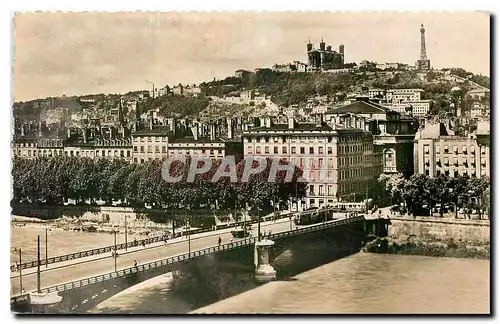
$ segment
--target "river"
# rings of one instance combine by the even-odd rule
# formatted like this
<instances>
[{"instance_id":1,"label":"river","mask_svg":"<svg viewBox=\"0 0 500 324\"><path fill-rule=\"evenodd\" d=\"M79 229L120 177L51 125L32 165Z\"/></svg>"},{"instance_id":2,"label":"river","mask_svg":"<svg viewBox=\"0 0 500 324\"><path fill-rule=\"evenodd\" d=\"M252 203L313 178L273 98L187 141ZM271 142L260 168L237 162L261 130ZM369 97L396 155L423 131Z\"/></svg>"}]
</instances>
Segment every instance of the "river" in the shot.
<instances>
[{"instance_id":1,"label":"river","mask_svg":"<svg viewBox=\"0 0 500 324\"><path fill-rule=\"evenodd\" d=\"M169 289L171 277L164 275L138 285L107 300L92 309L89 313L136 314L222 313L323 314L486 314L490 312L490 260L440 258L417 256L359 253L313 269L295 276L287 280L272 282L205 307L194 310L184 301L174 297Z\"/></svg>"}]
</instances>

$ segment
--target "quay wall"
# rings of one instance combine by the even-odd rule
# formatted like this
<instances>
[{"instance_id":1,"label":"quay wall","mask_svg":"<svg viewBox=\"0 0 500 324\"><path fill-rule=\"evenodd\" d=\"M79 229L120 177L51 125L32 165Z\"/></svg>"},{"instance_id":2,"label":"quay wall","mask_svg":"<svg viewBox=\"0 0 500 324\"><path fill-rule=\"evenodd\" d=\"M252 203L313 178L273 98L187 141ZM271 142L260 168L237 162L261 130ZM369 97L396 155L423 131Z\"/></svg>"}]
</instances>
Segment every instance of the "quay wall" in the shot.
<instances>
[{"instance_id":1,"label":"quay wall","mask_svg":"<svg viewBox=\"0 0 500 324\"><path fill-rule=\"evenodd\" d=\"M460 241L467 242L471 244L490 244L490 220L478 220L456 219L428 217L416 216L418 217L396 217L390 219L391 224L388 230L389 236L399 238L414 236L427 241L444 241L452 239L456 241Z\"/></svg>"}]
</instances>

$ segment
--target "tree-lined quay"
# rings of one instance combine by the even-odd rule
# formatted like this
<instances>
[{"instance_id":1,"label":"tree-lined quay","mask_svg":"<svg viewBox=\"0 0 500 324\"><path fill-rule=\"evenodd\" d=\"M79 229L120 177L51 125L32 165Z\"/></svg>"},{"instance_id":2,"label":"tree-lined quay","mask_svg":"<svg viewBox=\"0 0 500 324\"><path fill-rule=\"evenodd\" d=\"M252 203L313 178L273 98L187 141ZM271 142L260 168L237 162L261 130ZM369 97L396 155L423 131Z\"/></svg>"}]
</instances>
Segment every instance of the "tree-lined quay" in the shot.
<instances>
[{"instance_id":1,"label":"tree-lined quay","mask_svg":"<svg viewBox=\"0 0 500 324\"><path fill-rule=\"evenodd\" d=\"M12 203L19 204L63 205L69 199L73 199L78 204L89 202L94 205L99 201L104 201L107 206L117 201L126 206L141 208L147 206L158 209L183 209L187 210L208 209L224 209L231 210L249 208L264 210L271 210L279 204L285 204L293 197L300 198L305 195L307 183L297 181L302 175L302 171L296 167L291 181L285 181L286 171L277 171L276 183L269 183L268 179L272 164L269 160L265 171L250 175L247 182L233 182L227 177L222 177L216 182L211 181L221 162L215 159L210 170L202 174L197 174L192 182L186 180L189 163L173 163L170 171L183 177L179 182L169 183L162 179L162 161L152 161L142 164L130 164L117 159L113 160L70 157L56 157L58 158L14 159L12 174L14 193ZM244 163L240 160L236 167L238 177L243 176Z\"/></svg>"},{"instance_id":2,"label":"tree-lined quay","mask_svg":"<svg viewBox=\"0 0 500 324\"><path fill-rule=\"evenodd\" d=\"M482 219L485 213L489 220L490 214L490 179L487 177L476 178L467 176L450 177L443 175L436 177L431 177L420 174L413 175L409 179L405 179L401 174L389 175L382 174L379 178L379 183L383 185L387 194L386 201L389 200L394 204L398 204L402 206L398 209L413 215L427 215L432 214L435 210L442 217L445 212L449 210L454 210L457 218L459 208L468 217L473 213L477 212Z\"/></svg>"}]
</instances>

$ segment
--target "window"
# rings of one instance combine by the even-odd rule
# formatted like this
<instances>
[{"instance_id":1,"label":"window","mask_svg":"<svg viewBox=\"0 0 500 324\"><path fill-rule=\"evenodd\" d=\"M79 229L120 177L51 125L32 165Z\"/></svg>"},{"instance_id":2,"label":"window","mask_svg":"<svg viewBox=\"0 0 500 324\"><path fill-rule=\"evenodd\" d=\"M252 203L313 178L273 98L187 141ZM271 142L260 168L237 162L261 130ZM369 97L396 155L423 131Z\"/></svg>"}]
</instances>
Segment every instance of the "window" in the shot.
<instances>
[{"instance_id":1,"label":"window","mask_svg":"<svg viewBox=\"0 0 500 324\"><path fill-rule=\"evenodd\" d=\"M120 157L123 157L121 158L125 157L124 151L122 150L120 150Z\"/></svg>"},{"instance_id":2,"label":"window","mask_svg":"<svg viewBox=\"0 0 500 324\"><path fill-rule=\"evenodd\" d=\"M315 177L314 176L314 171L310 171L310 176L309 180L313 181Z\"/></svg>"},{"instance_id":3,"label":"window","mask_svg":"<svg viewBox=\"0 0 500 324\"><path fill-rule=\"evenodd\" d=\"M166 153L166 146L162 146L162 153Z\"/></svg>"},{"instance_id":4,"label":"window","mask_svg":"<svg viewBox=\"0 0 500 324\"><path fill-rule=\"evenodd\" d=\"M305 148L304 147L300 147L300 154L305 154Z\"/></svg>"},{"instance_id":5,"label":"window","mask_svg":"<svg viewBox=\"0 0 500 324\"><path fill-rule=\"evenodd\" d=\"M287 148L288 147L284 146L282 148L282 154L287 154Z\"/></svg>"},{"instance_id":6,"label":"window","mask_svg":"<svg viewBox=\"0 0 500 324\"><path fill-rule=\"evenodd\" d=\"M475 147L473 146L470 147L470 152L473 154L475 154Z\"/></svg>"},{"instance_id":7,"label":"window","mask_svg":"<svg viewBox=\"0 0 500 324\"><path fill-rule=\"evenodd\" d=\"M310 147L309 150L309 154L314 154L314 147Z\"/></svg>"},{"instance_id":8,"label":"window","mask_svg":"<svg viewBox=\"0 0 500 324\"><path fill-rule=\"evenodd\" d=\"M425 171L425 175L429 176L429 169L426 169Z\"/></svg>"},{"instance_id":9,"label":"window","mask_svg":"<svg viewBox=\"0 0 500 324\"><path fill-rule=\"evenodd\" d=\"M274 154L279 154L278 149L278 148L276 145L274 148Z\"/></svg>"},{"instance_id":10,"label":"window","mask_svg":"<svg viewBox=\"0 0 500 324\"><path fill-rule=\"evenodd\" d=\"M444 148L444 153L449 153L449 149L448 145L445 145Z\"/></svg>"},{"instance_id":11,"label":"window","mask_svg":"<svg viewBox=\"0 0 500 324\"><path fill-rule=\"evenodd\" d=\"M160 138L159 137L155 137L155 142L159 142L160 140Z\"/></svg>"},{"instance_id":12,"label":"window","mask_svg":"<svg viewBox=\"0 0 500 324\"><path fill-rule=\"evenodd\" d=\"M137 146L134 146L134 152L138 152Z\"/></svg>"},{"instance_id":13,"label":"window","mask_svg":"<svg viewBox=\"0 0 500 324\"><path fill-rule=\"evenodd\" d=\"M292 154L296 154L296 147L294 146L291 147L291 152Z\"/></svg>"},{"instance_id":14,"label":"window","mask_svg":"<svg viewBox=\"0 0 500 324\"><path fill-rule=\"evenodd\" d=\"M256 149L256 154L261 154L261 150L260 146L257 146ZM211 152L213 152L212 149Z\"/></svg>"},{"instance_id":15,"label":"window","mask_svg":"<svg viewBox=\"0 0 500 324\"><path fill-rule=\"evenodd\" d=\"M319 195L324 195L323 189L323 185L319 185Z\"/></svg>"},{"instance_id":16,"label":"window","mask_svg":"<svg viewBox=\"0 0 500 324\"><path fill-rule=\"evenodd\" d=\"M318 167L321 168L323 167L323 159L321 158L319 158L318 163Z\"/></svg>"},{"instance_id":17,"label":"window","mask_svg":"<svg viewBox=\"0 0 500 324\"><path fill-rule=\"evenodd\" d=\"M441 162L439 157L437 157L436 160L436 164L437 166L441 166Z\"/></svg>"},{"instance_id":18,"label":"window","mask_svg":"<svg viewBox=\"0 0 500 324\"><path fill-rule=\"evenodd\" d=\"M152 137L148 137L148 142L152 142Z\"/></svg>"},{"instance_id":19,"label":"window","mask_svg":"<svg viewBox=\"0 0 500 324\"><path fill-rule=\"evenodd\" d=\"M102 157L105 157L105 150L102 150Z\"/></svg>"},{"instance_id":20,"label":"window","mask_svg":"<svg viewBox=\"0 0 500 324\"><path fill-rule=\"evenodd\" d=\"M269 154L270 151L268 146L266 146L265 149L265 154Z\"/></svg>"},{"instance_id":21,"label":"window","mask_svg":"<svg viewBox=\"0 0 500 324\"><path fill-rule=\"evenodd\" d=\"M427 154L429 154L429 145L424 145L424 152Z\"/></svg>"},{"instance_id":22,"label":"window","mask_svg":"<svg viewBox=\"0 0 500 324\"><path fill-rule=\"evenodd\" d=\"M333 186L329 185L328 188L328 194L329 196L333 196L334 195L333 192Z\"/></svg>"},{"instance_id":23,"label":"window","mask_svg":"<svg viewBox=\"0 0 500 324\"><path fill-rule=\"evenodd\" d=\"M143 162L144 164L144 159L142 157L140 160L141 165Z\"/></svg>"},{"instance_id":24,"label":"window","mask_svg":"<svg viewBox=\"0 0 500 324\"><path fill-rule=\"evenodd\" d=\"M329 154L333 154L333 150L332 147L328 147L327 149L327 153Z\"/></svg>"},{"instance_id":25,"label":"window","mask_svg":"<svg viewBox=\"0 0 500 324\"><path fill-rule=\"evenodd\" d=\"M323 147L319 147L318 150L318 154L324 154Z\"/></svg>"},{"instance_id":26,"label":"window","mask_svg":"<svg viewBox=\"0 0 500 324\"><path fill-rule=\"evenodd\" d=\"M463 153L466 154L467 154L467 146L464 145L462 148Z\"/></svg>"},{"instance_id":27,"label":"window","mask_svg":"<svg viewBox=\"0 0 500 324\"><path fill-rule=\"evenodd\" d=\"M453 152L456 154L458 154L458 146L453 146Z\"/></svg>"},{"instance_id":28,"label":"window","mask_svg":"<svg viewBox=\"0 0 500 324\"><path fill-rule=\"evenodd\" d=\"M314 195L314 185L310 185L309 188L309 195Z\"/></svg>"},{"instance_id":29,"label":"window","mask_svg":"<svg viewBox=\"0 0 500 324\"><path fill-rule=\"evenodd\" d=\"M147 153L152 153L152 146L147 146Z\"/></svg>"},{"instance_id":30,"label":"window","mask_svg":"<svg viewBox=\"0 0 500 324\"><path fill-rule=\"evenodd\" d=\"M453 164L456 166L458 166L458 158L455 157L453 160Z\"/></svg>"},{"instance_id":31,"label":"window","mask_svg":"<svg viewBox=\"0 0 500 324\"><path fill-rule=\"evenodd\" d=\"M131 153L128 149L127 151L127 157L130 157L130 153Z\"/></svg>"},{"instance_id":32,"label":"window","mask_svg":"<svg viewBox=\"0 0 500 324\"><path fill-rule=\"evenodd\" d=\"M155 146L155 153L160 153L160 146Z\"/></svg>"},{"instance_id":33,"label":"window","mask_svg":"<svg viewBox=\"0 0 500 324\"><path fill-rule=\"evenodd\" d=\"M140 146L140 153L144 153L145 152L144 147L145 146Z\"/></svg>"},{"instance_id":34,"label":"window","mask_svg":"<svg viewBox=\"0 0 500 324\"><path fill-rule=\"evenodd\" d=\"M444 158L444 162L445 166L449 166L449 159L448 158Z\"/></svg>"},{"instance_id":35,"label":"window","mask_svg":"<svg viewBox=\"0 0 500 324\"><path fill-rule=\"evenodd\" d=\"M145 137L140 137L140 141L143 142L145 141Z\"/></svg>"}]
</instances>

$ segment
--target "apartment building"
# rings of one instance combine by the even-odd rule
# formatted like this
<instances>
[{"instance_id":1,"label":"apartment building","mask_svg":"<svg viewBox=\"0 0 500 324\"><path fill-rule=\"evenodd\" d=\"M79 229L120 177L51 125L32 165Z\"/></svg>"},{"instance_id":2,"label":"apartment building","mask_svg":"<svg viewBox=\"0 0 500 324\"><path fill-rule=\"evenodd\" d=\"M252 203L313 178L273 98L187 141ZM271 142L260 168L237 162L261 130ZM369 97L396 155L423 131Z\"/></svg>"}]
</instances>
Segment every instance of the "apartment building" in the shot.
<instances>
[{"instance_id":1,"label":"apartment building","mask_svg":"<svg viewBox=\"0 0 500 324\"><path fill-rule=\"evenodd\" d=\"M386 96L387 102L402 101L418 101L422 100L421 95L424 91L423 89L390 89L386 91Z\"/></svg>"},{"instance_id":2,"label":"apartment building","mask_svg":"<svg viewBox=\"0 0 500 324\"><path fill-rule=\"evenodd\" d=\"M432 177L438 176L442 174L449 176L456 177L460 175L468 175L472 177L490 176L490 157L489 134L472 133L467 136L455 136L449 132L443 124L428 125L425 129L417 133L414 145L415 167L416 173L428 175Z\"/></svg>"},{"instance_id":3,"label":"apartment building","mask_svg":"<svg viewBox=\"0 0 500 324\"><path fill-rule=\"evenodd\" d=\"M333 203L340 200L361 199L365 197L367 189L373 182L378 175L373 162L373 140L370 132L357 128L346 128L334 124L330 125L322 122L318 123L296 123L291 117L286 124L267 125L245 131L242 134L244 157L260 157L281 158L292 163L303 170L303 176L308 181L307 197L296 205L291 206L292 210L298 206L299 210L310 207L317 207Z\"/></svg>"},{"instance_id":4,"label":"apartment building","mask_svg":"<svg viewBox=\"0 0 500 324\"><path fill-rule=\"evenodd\" d=\"M169 134L172 134L170 126L155 126L148 129L136 130L131 134L132 140L132 157L134 163L142 163L156 159L161 160L168 157L167 147L169 140Z\"/></svg>"}]
</instances>

